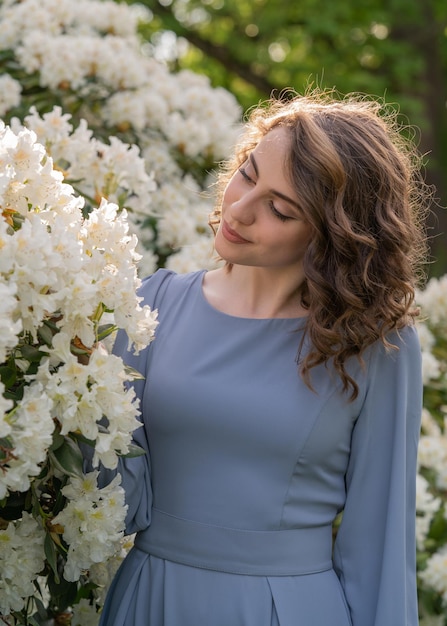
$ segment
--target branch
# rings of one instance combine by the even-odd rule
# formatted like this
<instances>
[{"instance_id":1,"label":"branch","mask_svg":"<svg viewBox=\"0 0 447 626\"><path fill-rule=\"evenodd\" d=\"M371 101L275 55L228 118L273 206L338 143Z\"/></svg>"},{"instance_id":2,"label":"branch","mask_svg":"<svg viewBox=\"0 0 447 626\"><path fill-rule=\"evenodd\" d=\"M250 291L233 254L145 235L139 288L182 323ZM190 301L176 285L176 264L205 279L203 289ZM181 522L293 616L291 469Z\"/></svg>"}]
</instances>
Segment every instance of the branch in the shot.
<instances>
[{"instance_id":1,"label":"branch","mask_svg":"<svg viewBox=\"0 0 447 626\"><path fill-rule=\"evenodd\" d=\"M219 62L227 70L235 74L254 87L261 92L269 96L276 88L268 79L254 71L250 66L232 55L228 48L218 45L209 40L204 38L196 31L188 29L178 21L173 12L171 6L165 6L156 1L147 0L143 3L149 7L152 12L160 17L165 21L168 21L170 26L177 36L182 37L188 41L195 47L200 50L207 56Z\"/></svg>"}]
</instances>

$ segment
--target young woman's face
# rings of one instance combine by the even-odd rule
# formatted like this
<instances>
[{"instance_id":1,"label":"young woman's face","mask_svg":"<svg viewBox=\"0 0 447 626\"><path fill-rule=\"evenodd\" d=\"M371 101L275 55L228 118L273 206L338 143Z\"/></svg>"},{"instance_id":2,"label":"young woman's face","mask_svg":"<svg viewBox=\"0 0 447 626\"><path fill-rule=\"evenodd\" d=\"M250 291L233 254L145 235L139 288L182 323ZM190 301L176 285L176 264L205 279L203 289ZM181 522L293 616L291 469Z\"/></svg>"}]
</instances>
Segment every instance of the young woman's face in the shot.
<instances>
[{"instance_id":1,"label":"young woman's face","mask_svg":"<svg viewBox=\"0 0 447 626\"><path fill-rule=\"evenodd\" d=\"M310 237L310 228L299 209L297 195L288 179L286 167L286 157L288 153L290 140L286 129L278 127L272 130L265 136L230 180L223 195L221 221L216 235L215 246L218 253L226 261L235 264L283 269L301 269L303 256L307 248Z\"/></svg>"}]
</instances>

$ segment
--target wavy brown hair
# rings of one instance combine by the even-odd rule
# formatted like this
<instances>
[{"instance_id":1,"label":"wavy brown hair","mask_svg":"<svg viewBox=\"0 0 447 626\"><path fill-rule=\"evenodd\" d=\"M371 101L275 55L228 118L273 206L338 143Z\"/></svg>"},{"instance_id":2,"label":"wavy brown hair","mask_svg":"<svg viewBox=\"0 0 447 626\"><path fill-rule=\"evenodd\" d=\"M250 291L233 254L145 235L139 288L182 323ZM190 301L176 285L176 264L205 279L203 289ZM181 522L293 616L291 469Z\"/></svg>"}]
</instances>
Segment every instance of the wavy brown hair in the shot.
<instances>
[{"instance_id":1,"label":"wavy brown hair","mask_svg":"<svg viewBox=\"0 0 447 626\"><path fill-rule=\"evenodd\" d=\"M332 92L314 92L301 96L294 94L290 100L272 100L250 111L244 134L232 158L222 166L218 181L218 202L209 222L214 230L220 221L222 195L229 179L268 132L279 125L290 132L291 148L286 166L303 214L311 227L311 240L304 258L305 283L302 292L302 304L308 311L306 334L310 339L311 350L299 359L300 372L310 387L310 370L317 365L332 362L342 381L344 391L351 390L352 400L358 395L358 386L346 369L346 360L353 356L360 358L367 347L380 339L389 348L388 333L411 323L417 312L413 306L416 287L421 284L427 248L423 225L431 193L421 178L422 163L409 128L398 125L398 111L376 99L354 94L339 98Z\"/></svg>"}]
</instances>

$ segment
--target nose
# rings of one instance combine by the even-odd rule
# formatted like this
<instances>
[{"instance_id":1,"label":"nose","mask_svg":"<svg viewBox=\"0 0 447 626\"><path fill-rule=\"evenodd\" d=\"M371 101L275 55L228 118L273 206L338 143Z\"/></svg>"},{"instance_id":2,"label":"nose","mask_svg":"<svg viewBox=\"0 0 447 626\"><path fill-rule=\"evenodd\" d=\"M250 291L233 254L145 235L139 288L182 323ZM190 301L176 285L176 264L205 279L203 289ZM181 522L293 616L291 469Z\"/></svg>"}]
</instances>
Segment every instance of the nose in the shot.
<instances>
[{"instance_id":1,"label":"nose","mask_svg":"<svg viewBox=\"0 0 447 626\"><path fill-rule=\"evenodd\" d=\"M253 197L251 191L243 194L237 199L232 202L228 208L228 212L233 220L245 225L251 225L255 219L255 198Z\"/></svg>"}]
</instances>

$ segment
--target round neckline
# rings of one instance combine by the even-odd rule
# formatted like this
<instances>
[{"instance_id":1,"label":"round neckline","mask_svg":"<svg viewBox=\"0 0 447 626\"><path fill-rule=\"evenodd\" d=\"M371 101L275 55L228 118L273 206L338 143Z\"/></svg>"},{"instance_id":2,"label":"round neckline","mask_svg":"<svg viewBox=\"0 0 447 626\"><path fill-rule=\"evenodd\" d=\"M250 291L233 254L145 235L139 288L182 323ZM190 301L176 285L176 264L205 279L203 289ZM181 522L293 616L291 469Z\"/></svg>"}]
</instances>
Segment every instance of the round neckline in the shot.
<instances>
[{"instance_id":1,"label":"round neckline","mask_svg":"<svg viewBox=\"0 0 447 626\"><path fill-rule=\"evenodd\" d=\"M285 323L290 322L298 323L306 320L308 316L294 317L285 317L263 318L245 317L233 315L224 312L218 309L209 302L204 294L203 285L203 280L207 271L206 269L199 271L199 278L198 282L199 286L199 294L202 302L210 311L227 319L240 321L272 323L279 322Z\"/></svg>"}]
</instances>

